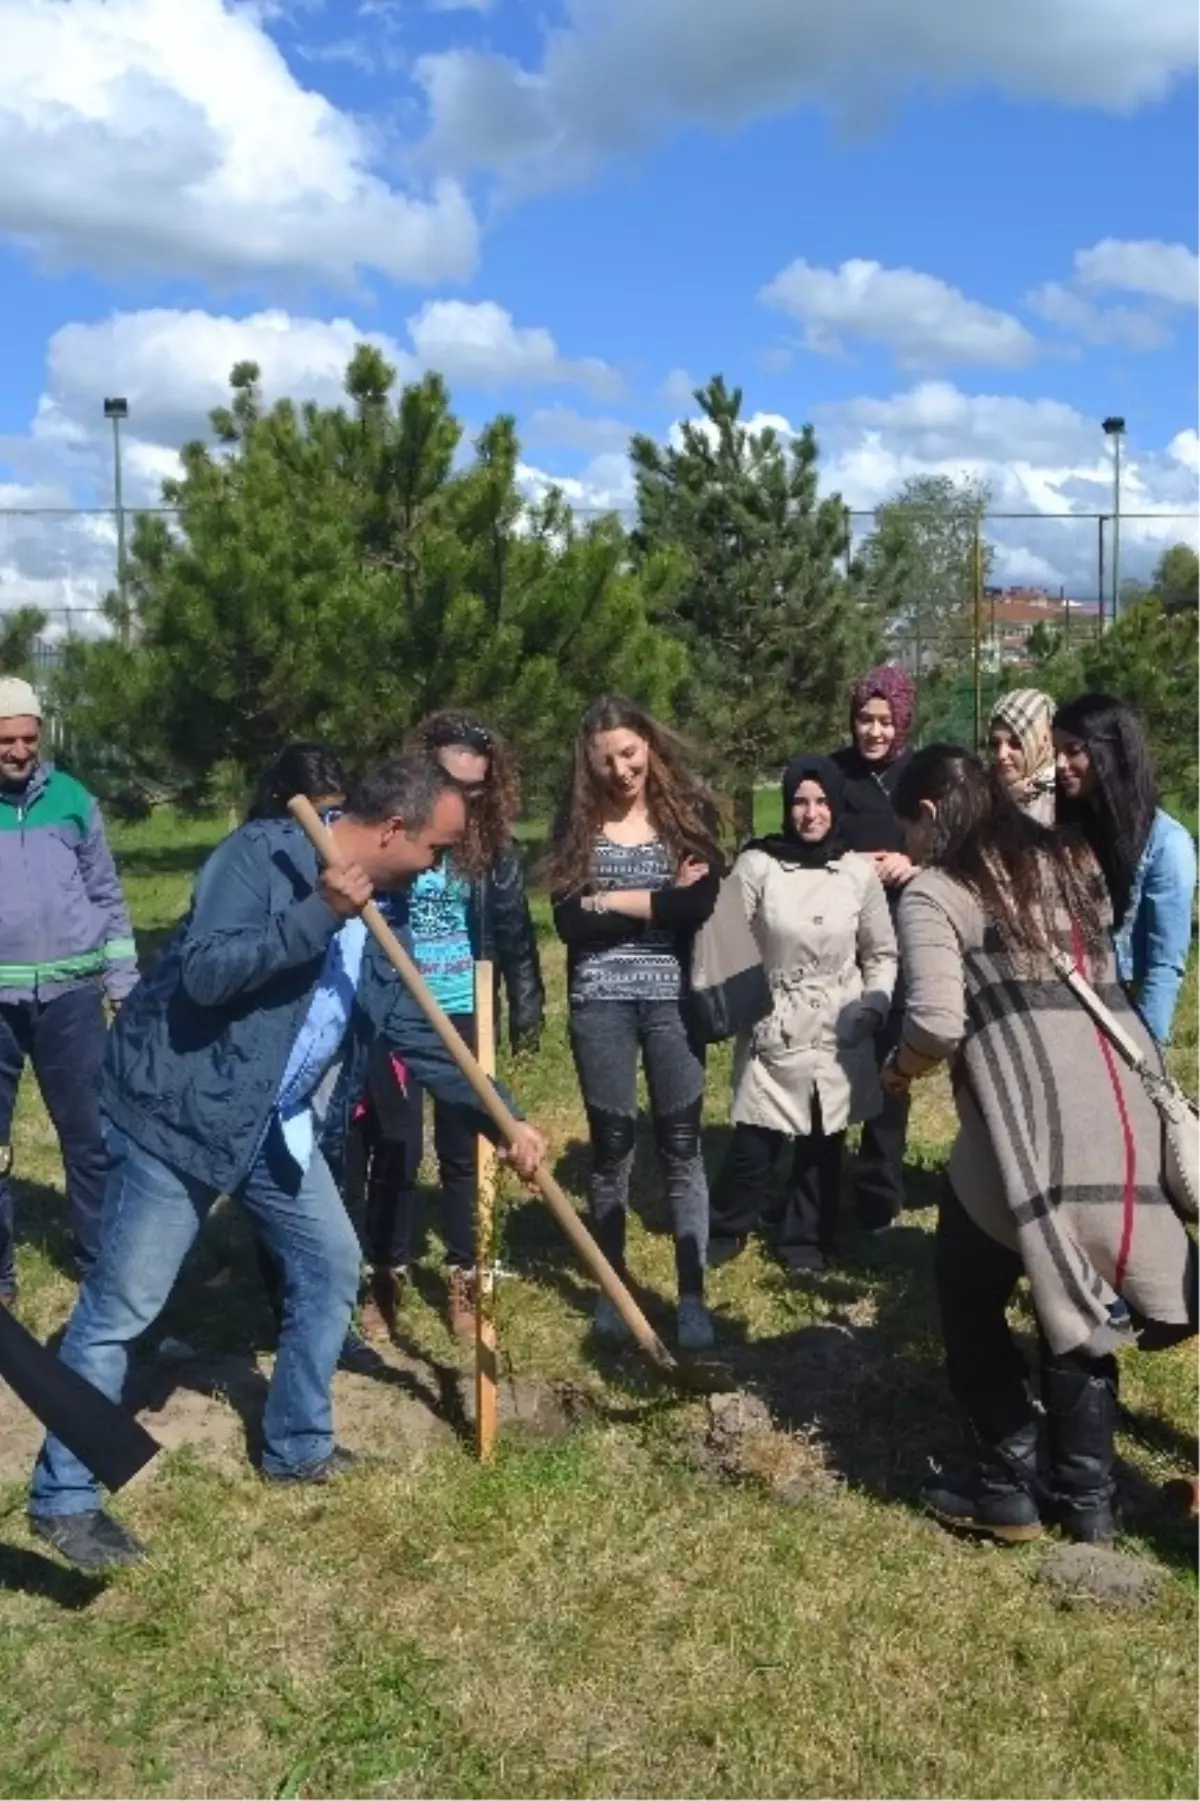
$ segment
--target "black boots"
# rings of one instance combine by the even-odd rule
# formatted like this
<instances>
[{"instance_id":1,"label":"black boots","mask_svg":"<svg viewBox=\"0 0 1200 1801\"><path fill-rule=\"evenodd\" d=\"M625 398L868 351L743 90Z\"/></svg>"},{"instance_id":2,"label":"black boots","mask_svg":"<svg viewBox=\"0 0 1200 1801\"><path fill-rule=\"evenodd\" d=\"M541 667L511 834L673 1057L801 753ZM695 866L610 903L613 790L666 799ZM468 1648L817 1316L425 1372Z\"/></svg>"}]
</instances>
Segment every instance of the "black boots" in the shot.
<instances>
[{"instance_id":1,"label":"black boots","mask_svg":"<svg viewBox=\"0 0 1200 1801\"><path fill-rule=\"evenodd\" d=\"M1113 1464L1113 1444L1117 1399L1116 1369L1110 1358L1084 1369L1047 1361L1042 1370L1042 1400L1046 1418L1048 1461L1049 1514L1069 1538L1086 1543L1105 1543L1115 1536Z\"/></svg>"},{"instance_id":2,"label":"black boots","mask_svg":"<svg viewBox=\"0 0 1200 1801\"><path fill-rule=\"evenodd\" d=\"M1114 1359L1054 1358L1044 1355L1041 1374L1045 1459L1040 1472L1038 1458L1038 1423L1032 1414L1022 1422L1016 1395L1008 1396L1009 1409L988 1419L982 1411L971 1421L980 1454L960 1479L941 1475L925 1485L924 1498L931 1511L946 1524L1014 1543L1040 1536L1043 1521L1057 1525L1067 1538L1086 1543L1105 1543L1115 1537L1113 1447L1117 1397L1117 1372Z\"/></svg>"},{"instance_id":3,"label":"black boots","mask_svg":"<svg viewBox=\"0 0 1200 1801\"><path fill-rule=\"evenodd\" d=\"M924 1499L931 1512L944 1523L962 1530L985 1534L1007 1542L1021 1542L1041 1536L1043 1529L1038 1505L1037 1422L1032 1420L1002 1438L980 1443L979 1459L958 1479L940 1475L924 1485Z\"/></svg>"}]
</instances>

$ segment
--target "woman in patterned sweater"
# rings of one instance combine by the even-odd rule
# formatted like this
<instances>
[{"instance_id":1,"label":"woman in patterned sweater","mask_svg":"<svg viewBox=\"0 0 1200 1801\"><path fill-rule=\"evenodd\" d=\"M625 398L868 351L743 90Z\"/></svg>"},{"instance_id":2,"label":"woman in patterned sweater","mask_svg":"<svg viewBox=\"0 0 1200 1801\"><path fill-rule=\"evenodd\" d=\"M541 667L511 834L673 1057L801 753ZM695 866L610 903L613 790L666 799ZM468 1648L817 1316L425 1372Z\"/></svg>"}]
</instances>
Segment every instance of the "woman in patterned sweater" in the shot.
<instances>
[{"instance_id":1,"label":"woman in patterned sweater","mask_svg":"<svg viewBox=\"0 0 1200 1801\"><path fill-rule=\"evenodd\" d=\"M593 1161L588 1200L597 1240L618 1272L624 1273L627 1206L635 1146L639 1055L645 1071L659 1159L675 1229L678 1288L678 1340L683 1349L702 1349L713 1343L713 1329L703 1298L709 1199L699 1140L705 1077L702 1050L689 1035L683 1008L691 937L713 910L721 875L716 806L707 791L686 769L680 740L630 701L607 697L595 703L579 726L569 784L555 827L549 859L556 928L568 948L570 1038L588 1118ZM593 1318L598 1335L619 1340L625 1332L620 1316L602 1294Z\"/></svg>"}]
</instances>

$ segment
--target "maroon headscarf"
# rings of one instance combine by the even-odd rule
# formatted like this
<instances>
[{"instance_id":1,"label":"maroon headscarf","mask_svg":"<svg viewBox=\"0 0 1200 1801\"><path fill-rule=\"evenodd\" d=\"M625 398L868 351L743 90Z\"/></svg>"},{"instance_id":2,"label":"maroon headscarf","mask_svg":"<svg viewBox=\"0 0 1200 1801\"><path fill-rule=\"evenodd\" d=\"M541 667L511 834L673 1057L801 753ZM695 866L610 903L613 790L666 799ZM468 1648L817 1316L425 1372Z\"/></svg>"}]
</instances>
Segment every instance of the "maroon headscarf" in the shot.
<instances>
[{"instance_id":1,"label":"maroon headscarf","mask_svg":"<svg viewBox=\"0 0 1200 1801\"><path fill-rule=\"evenodd\" d=\"M882 699L888 703L895 728L895 737L888 755L883 761L884 767L893 762L906 750L913 729L916 697L914 683L907 671L895 665L882 665L871 670L858 681L851 690L851 733L854 742L853 726L858 713L871 699Z\"/></svg>"}]
</instances>

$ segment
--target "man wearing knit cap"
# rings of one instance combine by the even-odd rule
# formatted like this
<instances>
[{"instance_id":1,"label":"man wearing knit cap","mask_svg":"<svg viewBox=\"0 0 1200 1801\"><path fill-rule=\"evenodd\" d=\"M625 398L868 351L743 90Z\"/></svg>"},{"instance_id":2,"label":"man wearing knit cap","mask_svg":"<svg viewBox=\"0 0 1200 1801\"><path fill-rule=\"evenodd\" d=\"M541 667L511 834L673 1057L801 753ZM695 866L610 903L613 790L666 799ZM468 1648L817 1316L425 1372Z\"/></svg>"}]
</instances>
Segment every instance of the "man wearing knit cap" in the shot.
<instances>
[{"instance_id":1,"label":"man wearing knit cap","mask_svg":"<svg viewBox=\"0 0 1200 1801\"><path fill-rule=\"evenodd\" d=\"M105 994L117 1007L137 982L135 947L128 914L96 802L80 783L41 758L42 708L35 690L23 679L0 675L0 1305L11 1305L15 1292L11 1132L18 1087L26 1061L31 1062L60 1142L66 1177L66 1191L79 1269L84 1273L97 1257L106 1165L97 1099L97 1081L106 1043Z\"/></svg>"}]
</instances>

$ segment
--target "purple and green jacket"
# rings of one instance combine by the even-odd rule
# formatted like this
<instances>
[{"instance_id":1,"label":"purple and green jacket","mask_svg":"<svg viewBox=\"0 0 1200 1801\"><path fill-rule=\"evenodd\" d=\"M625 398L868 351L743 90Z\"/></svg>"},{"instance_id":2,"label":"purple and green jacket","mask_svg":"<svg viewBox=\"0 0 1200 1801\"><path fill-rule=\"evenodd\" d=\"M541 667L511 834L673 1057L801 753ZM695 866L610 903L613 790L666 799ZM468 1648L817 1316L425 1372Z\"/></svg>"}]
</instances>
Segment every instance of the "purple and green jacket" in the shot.
<instances>
[{"instance_id":1,"label":"purple and green jacket","mask_svg":"<svg viewBox=\"0 0 1200 1801\"><path fill-rule=\"evenodd\" d=\"M22 790L0 790L0 1004L47 1000L83 984L101 981L111 1000L122 1001L138 981L136 951L130 920L96 801L77 780L47 763L40 763Z\"/></svg>"}]
</instances>

